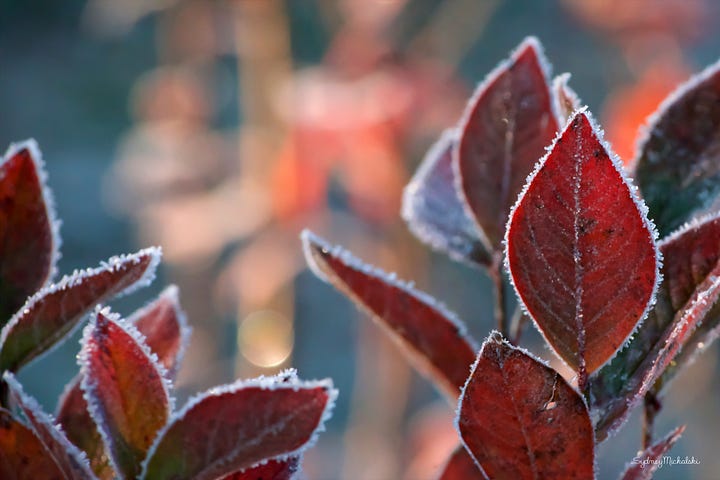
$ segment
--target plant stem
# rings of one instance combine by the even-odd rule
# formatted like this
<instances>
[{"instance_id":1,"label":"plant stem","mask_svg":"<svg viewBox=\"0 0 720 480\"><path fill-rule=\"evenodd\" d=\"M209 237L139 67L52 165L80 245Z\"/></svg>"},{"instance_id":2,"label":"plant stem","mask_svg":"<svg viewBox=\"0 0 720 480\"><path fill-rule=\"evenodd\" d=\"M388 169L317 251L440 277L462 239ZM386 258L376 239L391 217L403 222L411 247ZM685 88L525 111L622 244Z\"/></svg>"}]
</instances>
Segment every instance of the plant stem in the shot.
<instances>
[{"instance_id":1,"label":"plant stem","mask_svg":"<svg viewBox=\"0 0 720 480\"><path fill-rule=\"evenodd\" d=\"M652 443L654 420L662 408L662 404L653 392L648 392L644 398L644 410L642 432L643 437L642 440L642 448L643 450L649 447Z\"/></svg>"},{"instance_id":2,"label":"plant stem","mask_svg":"<svg viewBox=\"0 0 720 480\"><path fill-rule=\"evenodd\" d=\"M493 282L495 289L495 305L494 312L498 330L504 338L508 338L508 328L505 310L505 298L506 294L502 271L503 261L502 253L496 252L493 257L493 261L489 269L490 278Z\"/></svg>"},{"instance_id":3,"label":"plant stem","mask_svg":"<svg viewBox=\"0 0 720 480\"><path fill-rule=\"evenodd\" d=\"M522 336L524 329L528 322L529 318L523 311L520 305L516 305L515 311L511 320L511 325L510 329L512 333L512 340L511 340L514 345L518 345Z\"/></svg>"}]
</instances>

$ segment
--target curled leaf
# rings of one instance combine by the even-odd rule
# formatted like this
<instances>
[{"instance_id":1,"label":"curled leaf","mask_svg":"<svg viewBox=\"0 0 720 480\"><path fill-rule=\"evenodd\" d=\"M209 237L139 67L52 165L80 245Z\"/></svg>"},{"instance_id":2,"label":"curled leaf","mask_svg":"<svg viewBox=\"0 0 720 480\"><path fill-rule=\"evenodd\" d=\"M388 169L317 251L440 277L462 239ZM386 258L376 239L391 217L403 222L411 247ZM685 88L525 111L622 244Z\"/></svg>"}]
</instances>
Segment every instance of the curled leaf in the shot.
<instances>
[{"instance_id":1,"label":"curled leaf","mask_svg":"<svg viewBox=\"0 0 720 480\"><path fill-rule=\"evenodd\" d=\"M158 431L165 425L172 409L172 404L163 369L145 343L140 333L130 324L104 310L96 313L95 317L85 329L79 359L83 379L81 384L90 413L106 446L112 464L118 474L127 479L135 479L141 471L141 463Z\"/></svg>"},{"instance_id":2,"label":"curled leaf","mask_svg":"<svg viewBox=\"0 0 720 480\"><path fill-rule=\"evenodd\" d=\"M513 210L507 232L507 263L514 286L527 310L552 347L564 361L583 376L596 370L609 360L626 341L652 304L659 277L659 254L655 246L654 231L633 188L623 176L622 167L605 148L586 113L580 112L574 116L530 177Z\"/></svg>"},{"instance_id":3,"label":"curled leaf","mask_svg":"<svg viewBox=\"0 0 720 480\"><path fill-rule=\"evenodd\" d=\"M55 218L54 207L51 192L45 184L46 177L40 153L36 143L32 140L10 146L4 157L0 159L0 256L3 260L0 266L0 325L4 325L27 298L49 281L54 273L56 263L59 257L59 223Z\"/></svg>"},{"instance_id":4,"label":"curled leaf","mask_svg":"<svg viewBox=\"0 0 720 480\"><path fill-rule=\"evenodd\" d=\"M36 435L54 459L57 465L62 472L64 478L68 480L90 480L95 479L85 455L69 441L61 429L56 426L51 416L42 411L38 403L24 392L21 385L10 372L5 372L3 379L7 384L13 398L22 411Z\"/></svg>"},{"instance_id":5,"label":"curled leaf","mask_svg":"<svg viewBox=\"0 0 720 480\"><path fill-rule=\"evenodd\" d=\"M494 479L514 479L563 478L592 479L594 475L594 437L592 425L583 399L559 374L524 351L507 343L498 332L493 332L484 343L461 396L458 408L457 427L463 442L488 477Z\"/></svg>"},{"instance_id":6,"label":"curled leaf","mask_svg":"<svg viewBox=\"0 0 720 480\"><path fill-rule=\"evenodd\" d=\"M718 195L720 195L720 137L717 132L720 121L720 63L716 63L682 85L662 103L657 112L649 118L644 137L639 144L635 170L635 178L649 208L649 213L657 225L661 235L666 235L696 215L709 209L717 210Z\"/></svg>"},{"instance_id":7,"label":"curled leaf","mask_svg":"<svg viewBox=\"0 0 720 480\"><path fill-rule=\"evenodd\" d=\"M621 475L620 480L651 480L654 472L662 465L662 457L668 452L681 436L685 429L685 426L679 426L663 438L644 450L638 453L628 465L625 470Z\"/></svg>"},{"instance_id":8,"label":"curled leaf","mask_svg":"<svg viewBox=\"0 0 720 480\"><path fill-rule=\"evenodd\" d=\"M0 334L0 370L16 371L21 367L50 349L58 342L67 336L83 317L87 313L97 304L121 293L128 293L151 282L160 259L160 250L156 248L148 248L131 255L113 257L96 269L77 271L71 275L65 276L57 283L44 288L28 299L24 305L5 326Z\"/></svg>"},{"instance_id":9,"label":"curled leaf","mask_svg":"<svg viewBox=\"0 0 720 480\"><path fill-rule=\"evenodd\" d=\"M448 130L441 137L429 150L411 181L404 189L402 215L415 236L436 250L446 253L454 260L475 265L488 265L491 261L491 257L478 231L478 227L465 210L456 189L455 171L452 167L452 152L458 140L456 131Z\"/></svg>"},{"instance_id":10,"label":"curled leaf","mask_svg":"<svg viewBox=\"0 0 720 480\"><path fill-rule=\"evenodd\" d=\"M302 237L306 259L312 270L322 279L329 282L371 315L374 320L389 333L421 373L426 374L451 402L455 401L467 377L468 369L474 360L476 349L466 332L463 324L452 314L428 295L418 291L380 270L365 264L340 247L334 247L308 231L304 231Z\"/></svg>"},{"instance_id":11,"label":"curled leaf","mask_svg":"<svg viewBox=\"0 0 720 480\"><path fill-rule=\"evenodd\" d=\"M282 378L262 378L215 388L190 400L183 409L174 415L156 439L143 466L143 478L165 480L179 478L191 478L195 480L213 480L248 468L270 459L281 460L300 455L314 440L330 413L336 394L330 381L299 381L290 375Z\"/></svg>"},{"instance_id":12,"label":"curled leaf","mask_svg":"<svg viewBox=\"0 0 720 480\"><path fill-rule=\"evenodd\" d=\"M469 103L459 127L460 137L455 153L461 196L486 237L488 249L500 251L509 212L528 175L554 137L558 129L545 69L546 62L539 42L530 36L521 44L508 60L496 68L477 89Z\"/></svg>"},{"instance_id":13,"label":"curled leaf","mask_svg":"<svg viewBox=\"0 0 720 480\"><path fill-rule=\"evenodd\" d=\"M35 480L39 479L58 480L65 480L65 477L52 456L39 439L31 430L15 419L9 411L0 407L0 478L11 480Z\"/></svg>"}]
</instances>

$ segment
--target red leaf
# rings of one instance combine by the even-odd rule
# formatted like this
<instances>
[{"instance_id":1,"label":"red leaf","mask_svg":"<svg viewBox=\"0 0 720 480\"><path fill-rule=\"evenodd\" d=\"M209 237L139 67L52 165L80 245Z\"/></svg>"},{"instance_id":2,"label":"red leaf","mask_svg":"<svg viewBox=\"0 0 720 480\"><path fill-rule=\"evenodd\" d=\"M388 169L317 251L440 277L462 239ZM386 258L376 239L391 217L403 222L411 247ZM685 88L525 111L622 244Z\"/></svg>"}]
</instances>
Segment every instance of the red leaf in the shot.
<instances>
[{"instance_id":1,"label":"red leaf","mask_svg":"<svg viewBox=\"0 0 720 480\"><path fill-rule=\"evenodd\" d=\"M10 412L0 407L0 478L7 480L36 480L40 479L55 480L66 480L52 456L33 432L18 421L14 419Z\"/></svg>"},{"instance_id":2,"label":"red leaf","mask_svg":"<svg viewBox=\"0 0 720 480\"><path fill-rule=\"evenodd\" d=\"M662 458L680 438L685 429L684 425L675 429L663 438L638 454L627 466L625 470L621 475L621 480L651 480L654 472L661 466Z\"/></svg>"},{"instance_id":3,"label":"red leaf","mask_svg":"<svg viewBox=\"0 0 720 480\"><path fill-rule=\"evenodd\" d=\"M158 431L165 425L172 408L172 404L162 367L157 362L135 327L104 310L98 312L84 332L81 351L79 357L83 379L81 386L84 391L90 413L100 432L116 472L126 478L135 478L140 473L141 463Z\"/></svg>"},{"instance_id":4,"label":"red leaf","mask_svg":"<svg viewBox=\"0 0 720 480\"><path fill-rule=\"evenodd\" d=\"M323 428L323 421L329 417L336 393L329 380L309 382L300 381L286 374L279 378L260 378L213 389L188 401L185 407L173 417L156 439L143 466L143 478L158 480L189 478L196 480L212 480L247 468L270 459L281 460L299 455L314 442L316 434Z\"/></svg>"},{"instance_id":5,"label":"red leaf","mask_svg":"<svg viewBox=\"0 0 720 480\"><path fill-rule=\"evenodd\" d=\"M171 286L164 290L156 300L144 308L137 311L128 318L129 322L134 324L145 338L145 342L171 376L177 370L183 353L189 340L190 329L179 303L177 287ZM64 429L69 439L87 454L94 472L101 478L112 478L112 470L107 461L104 445L94 422L90 416L80 385L81 378L79 374L68 385L58 404L57 421Z\"/></svg>"},{"instance_id":6,"label":"red leaf","mask_svg":"<svg viewBox=\"0 0 720 480\"><path fill-rule=\"evenodd\" d=\"M463 445L459 445L453 452L439 477L439 480L471 480L476 479L481 480L487 478L482 470L478 466L475 461Z\"/></svg>"},{"instance_id":7,"label":"red leaf","mask_svg":"<svg viewBox=\"0 0 720 480\"><path fill-rule=\"evenodd\" d=\"M711 342L720 321L720 306L715 304L718 293L713 277L720 276L720 216L715 216L693 223L663 240L659 247L664 259L662 272L664 279L658 290L657 303L626 347L608 364L601 369L590 379L589 398L593 410L597 412L596 433L599 439L604 439L609 431L617 429L625 420L631 408L639 402L641 389L646 382L655 381L654 390L657 394L682 367L690 363L700 350ZM655 365L657 355L670 358ZM682 349L678 352L674 342L682 340ZM652 378L661 374L661 380Z\"/></svg>"},{"instance_id":8,"label":"red leaf","mask_svg":"<svg viewBox=\"0 0 720 480\"><path fill-rule=\"evenodd\" d=\"M545 152L545 147L551 143L558 129L545 70L546 61L543 56L541 47L536 38L528 38L512 53L510 60L497 67L477 89L466 110L460 125L461 135L456 154L462 197L483 231L491 248L500 251L509 211L524 183L527 176Z\"/></svg>"},{"instance_id":9,"label":"red leaf","mask_svg":"<svg viewBox=\"0 0 720 480\"><path fill-rule=\"evenodd\" d=\"M665 99L655 114L649 118L645 136L638 145L638 157L635 167L635 178L648 205L650 214L656 223L662 235L668 234L698 214L710 210L717 210L715 204L720 194L720 171L717 166L720 159L720 138L717 134L717 127L720 122L720 63L715 63L688 81Z\"/></svg>"},{"instance_id":10,"label":"red leaf","mask_svg":"<svg viewBox=\"0 0 720 480\"><path fill-rule=\"evenodd\" d=\"M173 285L166 288L155 301L132 314L128 319L139 331L143 335L150 350L157 356L158 360L168 372L170 377L174 377L190 338L191 330L187 323L186 315L180 306L177 287Z\"/></svg>"},{"instance_id":11,"label":"red leaf","mask_svg":"<svg viewBox=\"0 0 720 480\"><path fill-rule=\"evenodd\" d=\"M289 459L276 461L272 460L264 464L225 476L220 480L291 480L295 477L300 468L300 457L290 457Z\"/></svg>"},{"instance_id":12,"label":"red leaf","mask_svg":"<svg viewBox=\"0 0 720 480\"><path fill-rule=\"evenodd\" d=\"M468 215L457 192L455 176L452 166L452 151L458 140L456 131L447 130L429 150L413 178L404 190L402 215L414 235L433 249L446 253L454 260L474 265L488 265L491 261L488 250L480 236L477 225Z\"/></svg>"},{"instance_id":13,"label":"red leaf","mask_svg":"<svg viewBox=\"0 0 720 480\"><path fill-rule=\"evenodd\" d=\"M28 420L33 430L47 450L51 454L66 480L86 480L95 478L91 470L87 459L84 454L71 443L64 434L53 422L51 417L44 412L34 399L25 394L20 384L10 372L5 372L3 379L9 387L10 393Z\"/></svg>"},{"instance_id":14,"label":"red leaf","mask_svg":"<svg viewBox=\"0 0 720 480\"><path fill-rule=\"evenodd\" d=\"M654 230L643 212L644 208L622 173L622 168L604 147L587 114L579 112L570 122L531 176L512 213L507 232L507 262L515 288L530 314L553 348L582 377L602 366L621 347L650 307L658 281L658 254L654 240Z\"/></svg>"},{"instance_id":15,"label":"red leaf","mask_svg":"<svg viewBox=\"0 0 720 480\"><path fill-rule=\"evenodd\" d=\"M418 291L380 270L363 263L348 252L333 246L306 230L302 235L306 259L312 270L322 279L329 282L369 313L376 322L388 332L418 369L432 380L434 384L454 403L466 379L469 369L474 360L477 349L466 333L464 325L452 314L428 295Z\"/></svg>"},{"instance_id":16,"label":"red leaf","mask_svg":"<svg viewBox=\"0 0 720 480\"><path fill-rule=\"evenodd\" d=\"M17 145L11 145L4 157L0 159L0 256L3 260L0 266L0 325L4 325L27 298L49 281L54 272L56 263L59 256L58 250L60 241L58 231L59 225L55 219L51 193L45 185L46 175L44 171L40 153L35 142L31 140Z\"/></svg>"},{"instance_id":17,"label":"red leaf","mask_svg":"<svg viewBox=\"0 0 720 480\"><path fill-rule=\"evenodd\" d=\"M113 257L96 269L80 271L62 278L60 282L49 286L32 296L3 329L0 335L0 370L16 371L21 367L45 352L66 336L95 305L121 293L128 293L151 282L160 259L160 250L156 248L148 248L131 255Z\"/></svg>"},{"instance_id":18,"label":"red leaf","mask_svg":"<svg viewBox=\"0 0 720 480\"><path fill-rule=\"evenodd\" d=\"M464 443L490 479L578 478L592 479L594 475L594 438L592 425L583 399L559 374L524 351L505 342L498 332L493 332L484 344L465 387L458 406L457 427Z\"/></svg>"},{"instance_id":19,"label":"red leaf","mask_svg":"<svg viewBox=\"0 0 720 480\"><path fill-rule=\"evenodd\" d=\"M568 82L571 76L568 72L554 77L552 88L554 95L555 108L558 113L558 118L559 124L565 124L582 105L580 99L575 91L569 87Z\"/></svg>"}]
</instances>

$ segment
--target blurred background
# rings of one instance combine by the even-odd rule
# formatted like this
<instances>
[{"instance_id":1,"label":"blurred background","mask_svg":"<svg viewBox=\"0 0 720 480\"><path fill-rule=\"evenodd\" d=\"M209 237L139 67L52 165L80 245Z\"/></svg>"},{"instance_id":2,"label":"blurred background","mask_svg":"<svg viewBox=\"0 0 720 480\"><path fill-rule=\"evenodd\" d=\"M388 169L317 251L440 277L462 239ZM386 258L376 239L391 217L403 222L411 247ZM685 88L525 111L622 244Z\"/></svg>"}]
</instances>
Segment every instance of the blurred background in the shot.
<instances>
[{"instance_id":1,"label":"blurred background","mask_svg":"<svg viewBox=\"0 0 720 480\"><path fill-rule=\"evenodd\" d=\"M111 304L125 316L151 299L167 283L178 283L194 334L178 383L180 399L216 384L296 366L302 378L332 377L340 391L335 413L318 445L305 456L304 471L309 479L432 479L457 440L452 424L453 412L423 379L410 370L391 344L350 303L307 271L300 250L299 233L305 226L442 299L467 322L476 339L483 339L492 325L491 281L484 275L426 250L409 233L399 217L400 193L426 150L443 129L456 123L472 88L529 33L541 39L556 73L572 72L570 84L600 120L613 147L626 161L632 157L637 128L676 84L720 57L718 4L710 0L301 0L0 0L0 148L33 136L42 147L62 224L61 274L152 243L164 247L164 265L155 285ZM673 384L655 430L658 437L681 422L689 427L672 454L696 456L701 465L663 467L656 478L714 479L720 469L716 447L720 425L720 369L715 346ZM77 336L21 374L28 389L51 411L65 383L76 373ZM602 445L597 462L601 478L614 478L640 446L638 413L615 439ZM531 327L522 342L539 356L554 360Z\"/></svg>"}]
</instances>

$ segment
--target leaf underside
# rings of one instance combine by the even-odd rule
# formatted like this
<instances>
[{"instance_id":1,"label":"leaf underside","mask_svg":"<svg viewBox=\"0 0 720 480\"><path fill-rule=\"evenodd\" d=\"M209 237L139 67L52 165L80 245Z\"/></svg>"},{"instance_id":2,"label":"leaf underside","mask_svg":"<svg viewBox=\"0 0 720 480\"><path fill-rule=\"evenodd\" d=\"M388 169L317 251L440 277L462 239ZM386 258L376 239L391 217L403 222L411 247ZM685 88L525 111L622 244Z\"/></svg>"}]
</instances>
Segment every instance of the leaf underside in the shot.
<instances>
[{"instance_id":1,"label":"leaf underside","mask_svg":"<svg viewBox=\"0 0 720 480\"><path fill-rule=\"evenodd\" d=\"M620 480L651 480L654 472L662 465L658 461L668 452L681 436L685 429L685 426L679 426L663 438L641 452L637 454L633 462L629 464L621 475Z\"/></svg>"},{"instance_id":2,"label":"leaf underside","mask_svg":"<svg viewBox=\"0 0 720 480\"><path fill-rule=\"evenodd\" d=\"M668 234L699 213L710 209L717 210L720 191L720 84L720 64L716 64L680 87L660 108L647 128L647 136L640 145L638 157L635 167L635 178L649 208L649 214L654 220L662 237Z\"/></svg>"},{"instance_id":3,"label":"leaf underside","mask_svg":"<svg viewBox=\"0 0 720 480\"><path fill-rule=\"evenodd\" d=\"M50 286L29 299L23 307L3 329L0 350L0 370L16 371L21 367L40 355L64 338L95 305L107 299L141 285L153 275L159 259L159 250L151 248L123 257L115 257L97 269L66 276L58 283Z\"/></svg>"},{"instance_id":4,"label":"leaf underside","mask_svg":"<svg viewBox=\"0 0 720 480\"><path fill-rule=\"evenodd\" d=\"M662 376L653 386L655 393L660 393L663 386L667 385L678 371L689 363L699 352L711 343L720 322L720 308L715 302L717 287L712 277L720 275L720 218L715 216L696 223L662 241L659 247L664 259L662 271L664 280L659 286L656 304L632 338L614 359L590 378L589 399L592 409L598 412L597 433L599 439L604 439L609 430L615 429L624 421L631 407L638 403L640 390L643 384L652 380L649 376L659 354L663 356L665 369L654 373ZM665 341L672 338L676 340L681 333L683 341L680 353L670 345L665 345ZM666 358L670 351L674 352L670 359ZM688 324L679 324L680 320Z\"/></svg>"},{"instance_id":5,"label":"leaf underside","mask_svg":"<svg viewBox=\"0 0 720 480\"><path fill-rule=\"evenodd\" d=\"M463 445L459 445L452 453L437 480L483 480L487 478L477 465L467 450Z\"/></svg>"},{"instance_id":6,"label":"leaf underside","mask_svg":"<svg viewBox=\"0 0 720 480\"><path fill-rule=\"evenodd\" d=\"M149 350L140 342L138 333L133 334L132 326L110 316L101 310L84 331L83 346L79 356L83 378L82 387L88 400L89 411L105 443L113 464L123 478L134 479L141 472L141 463L158 431L164 426L170 414L170 399L159 366L150 355Z\"/></svg>"},{"instance_id":7,"label":"leaf underside","mask_svg":"<svg viewBox=\"0 0 720 480\"><path fill-rule=\"evenodd\" d=\"M46 202L44 179L40 164L39 152L32 141L17 147L11 147L0 165L0 256L3 260L0 266L0 326L4 325L22 304L48 281L54 269L57 256L57 242L53 234L54 224L50 207Z\"/></svg>"},{"instance_id":8,"label":"leaf underside","mask_svg":"<svg viewBox=\"0 0 720 480\"><path fill-rule=\"evenodd\" d=\"M368 266L341 249L333 247L307 231L303 236L306 259L313 270L323 279L329 282L366 311L399 343L403 352L422 374L426 375L454 404L466 379L470 366L474 360L476 350L461 324L428 297L395 280L379 270Z\"/></svg>"},{"instance_id":9,"label":"leaf underside","mask_svg":"<svg viewBox=\"0 0 720 480\"><path fill-rule=\"evenodd\" d=\"M434 249L448 254L452 259L472 265L488 265L491 261L491 256L478 233L478 227L468 215L457 192L454 170L452 166L452 152L458 139L455 131L446 131L430 149L411 181L404 190L402 214L410 229L418 238Z\"/></svg>"},{"instance_id":10,"label":"leaf underside","mask_svg":"<svg viewBox=\"0 0 720 480\"><path fill-rule=\"evenodd\" d=\"M0 478L11 480L35 480L39 479L56 480L66 480L52 456L33 432L15 419L9 411L0 407Z\"/></svg>"},{"instance_id":11,"label":"leaf underside","mask_svg":"<svg viewBox=\"0 0 720 480\"><path fill-rule=\"evenodd\" d=\"M160 435L152 449L144 469L145 478L156 480L166 480L180 478L191 478L195 480L213 480L247 468L266 460L287 455L295 456L310 442L326 416L335 394L328 382L305 383L301 382L265 385L241 384L237 387L220 387L209 392L197 400L191 400L188 407L174 417L167 428Z\"/></svg>"},{"instance_id":12,"label":"leaf underside","mask_svg":"<svg viewBox=\"0 0 720 480\"><path fill-rule=\"evenodd\" d=\"M543 156L545 147L551 143L558 129L556 118L552 107L551 94L542 64L544 60L538 42L529 38L519 46L508 62L498 67L478 89L470 103L460 127L460 139L454 153L462 196L493 250L500 251L509 212L528 175L539 158Z\"/></svg>"},{"instance_id":13,"label":"leaf underside","mask_svg":"<svg viewBox=\"0 0 720 480\"><path fill-rule=\"evenodd\" d=\"M570 73L565 73L556 77L553 81L552 88L557 111L559 124L565 124L582 105L580 99L577 94L568 84Z\"/></svg>"},{"instance_id":14,"label":"leaf underside","mask_svg":"<svg viewBox=\"0 0 720 480\"><path fill-rule=\"evenodd\" d=\"M583 399L556 371L536 360L522 350L504 341L498 332L493 332L484 344L465 387L458 408L457 426L464 443L489 478L498 479L572 478L591 479L594 474L594 438L592 425Z\"/></svg>"},{"instance_id":15,"label":"leaf underside","mask_svg":"<svg viewBox=\"0 0 720 480\"><path fill-rule=\"evenodd\" d=\"M624 343L642 317L652 297L657 281L658 260L652 231L621 174L602 144L586 114L581 112L575 115L556 142L520 197L509 222L507 236L507 261L514 285L525 306L552 347L567 364L577 371L593 372L605 363Z\"/></svg>"}]
</instances>

